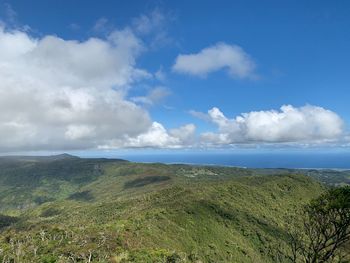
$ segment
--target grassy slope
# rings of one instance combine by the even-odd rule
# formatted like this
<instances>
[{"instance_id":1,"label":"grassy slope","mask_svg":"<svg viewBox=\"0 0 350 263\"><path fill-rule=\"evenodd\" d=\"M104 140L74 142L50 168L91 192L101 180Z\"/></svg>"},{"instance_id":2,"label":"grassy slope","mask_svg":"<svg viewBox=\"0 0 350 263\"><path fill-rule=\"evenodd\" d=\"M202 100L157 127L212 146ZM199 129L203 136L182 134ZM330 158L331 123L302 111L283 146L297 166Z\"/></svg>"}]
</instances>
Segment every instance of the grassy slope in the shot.
<instances>
[{"instance_id":1,"label":"grassy slope","mask_svg":"<svg viewBox=\"0 0 350 263\"><path fill-rule=\"evenodd\" d=\"M71 258L85 262L90 258L97 262L107 262L111 257L115 257L116 261L147 262L164 262L165 258L170 262L176 262L176 257L191 262L201 261L206 262L272 262L270 251L275 244L283 244L285 237L284 225L285 217L293 213L296 208L318 195L323 189L318 183L302 175L285 175L253 176L252 170L217 167L197 167L180 165L140 164L100 161L96 167L90 159L91 168L84 160L79 160L79 167L86 169L73 171L80 171L74 176L67 171L60 177L53 200L42 204L31 209L23 210L18 222L3 231L0 244L3 251L0 257L17 259L17 262L66 262ZM42 195L50 197L50 190L57 181L57 177L41 176L37 183L27 191L32 199ZM84 173L90 174L88 181L81 178ZM12 206L7 212L15 213ZM45 168L51 171L52 163ZM2 196L1 203L5 200Z\"/></svg>"}]
</instances>

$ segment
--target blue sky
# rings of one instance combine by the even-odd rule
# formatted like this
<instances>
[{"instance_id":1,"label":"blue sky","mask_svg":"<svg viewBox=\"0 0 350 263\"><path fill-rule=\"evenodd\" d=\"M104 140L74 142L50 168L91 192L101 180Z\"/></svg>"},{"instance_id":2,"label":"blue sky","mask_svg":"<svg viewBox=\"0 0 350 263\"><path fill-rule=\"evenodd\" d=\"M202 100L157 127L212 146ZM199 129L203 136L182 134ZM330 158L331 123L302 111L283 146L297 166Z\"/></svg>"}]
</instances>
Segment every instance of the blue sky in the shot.
<instances>
[{"instance_id":1,"label":"blue sky","mask_svg":"<svg viewBox=\"0 0 350 263\"><path fill-rule=\"evenodd\" d=\"M102 1L0 1L2 27L4 37L21 33L38 44L49 35L64 41L72 40L83 43L93 38L109 43L113 32L127 30L130 38L138 42L137 51L133 50L123 66L143 70L143 76L130 75L122 84L112 81L104 86L105 79L95 85L96 91L82 94L79 99L97 95L100 83L104 91L111 89L123 93L120 103L131 103L140 108L141 114L149 115L143 126L122 131L111 128L109 132L97 130L104 124L88 122L50 124L39 122L36 116L40 110L31 105L32 112L26 114L7 108L21 123L33 129L31 135L11 132L16 147L0 144L5 151L48 150L71 150L83 150L87 149L154 148L183 148L278 147L348 147L349 95L348 89L350 78L348 62L350 58L350 3L346 1ZM67 81L64 85L57 84L57 90L67 88L80 91L92 82L77 87ZM39 60L46 62L55 59L44 53L33 51L39 45L30 49L33 54L40 54ZM37 129L46 128L53 136L47 136L45 143ZM0 84L0 88L8 96L8 87ZM56 62L50 62L53 71L58 71ZM105 119L118 126L118 119ZM59 45L55 42L50 42L52 50ZM286 111L279 109L284 105L290 105ZM11 63L18 64L17 58L11 58ZM19 74L18 69L7 74ZM29 74L33 72L20 72L21 76ZM49 146L51 141L62 142ZM236 119L246 113L241 121ZM4 117L0 122L9 123ZM29 145L26 140L35 141ZM113 115L123 114L122 110ZM17 86L25 86L24 81ZM18 101L19 97L10 97ZM162 136L163 142L157 141ZM260 114L252 114L258 110Z\"/></svg>"}]
</instances>

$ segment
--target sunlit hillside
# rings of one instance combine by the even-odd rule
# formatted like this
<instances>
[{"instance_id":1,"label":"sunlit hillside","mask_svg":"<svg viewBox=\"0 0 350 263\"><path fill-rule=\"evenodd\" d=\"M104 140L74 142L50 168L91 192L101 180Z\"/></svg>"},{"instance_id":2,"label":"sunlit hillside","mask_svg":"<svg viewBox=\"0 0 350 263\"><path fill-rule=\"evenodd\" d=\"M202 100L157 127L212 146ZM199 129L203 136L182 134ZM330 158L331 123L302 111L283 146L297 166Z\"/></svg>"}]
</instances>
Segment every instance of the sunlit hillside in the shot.
<instances>
[{"instance_id":1,"label":"sunlit hillside","mask_svg":"<svg viewBox=\"0 0 350 263\"><path fill-rule=\"evenodd\" d=\"M48 158L1 158L1 187L8 190L1 192L1 251L0 258L5 262L71 262L88 262L89 259L98 262L109 262L113 257L115 262L272 262L275 255L274 247L278 244L284 246L286 238L285 220L305 203L321 194L325 187L315 180L295 171L261 170L221 167L132 163L120 160L96 159L83 159L71 156L56 156Z\"/></svg>"}]
</instances>

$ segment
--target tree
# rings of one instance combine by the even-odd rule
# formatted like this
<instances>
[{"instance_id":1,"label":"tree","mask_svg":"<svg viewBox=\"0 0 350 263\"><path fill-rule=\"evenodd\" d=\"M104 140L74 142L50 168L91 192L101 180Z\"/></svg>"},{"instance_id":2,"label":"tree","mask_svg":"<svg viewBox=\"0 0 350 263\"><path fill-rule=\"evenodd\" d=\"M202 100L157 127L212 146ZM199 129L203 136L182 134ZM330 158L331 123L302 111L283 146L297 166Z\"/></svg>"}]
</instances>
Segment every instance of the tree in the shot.
<instances>
[{"instance_id":1,"label":"tree","mask_svg":"<svg viewBox=\"0 0 350 263\"><path fill-rule=\"evenodd\" d=\"M310 204L304 207L300 217L295 220L296 224L289 231L291 255L289 259L293 262L318 263L325 262L350 262L345 260L350 260L345 258L350 256L345 247L349 247L350 235L350 186L345 187L332 188L318 198L310 202Z\"/></svg>"},{"instance_id":2,"label":"tree","mask_svg":"<svg viewBox=\"0 0 350 263\"><path fill-rule=\"evenodd\" d=\"M13 217L5 215L0 214L0 229L5 228L3 227L7 227L14 223L18 221L19 220L15 217Z\"/></svg>"}]
</instances>

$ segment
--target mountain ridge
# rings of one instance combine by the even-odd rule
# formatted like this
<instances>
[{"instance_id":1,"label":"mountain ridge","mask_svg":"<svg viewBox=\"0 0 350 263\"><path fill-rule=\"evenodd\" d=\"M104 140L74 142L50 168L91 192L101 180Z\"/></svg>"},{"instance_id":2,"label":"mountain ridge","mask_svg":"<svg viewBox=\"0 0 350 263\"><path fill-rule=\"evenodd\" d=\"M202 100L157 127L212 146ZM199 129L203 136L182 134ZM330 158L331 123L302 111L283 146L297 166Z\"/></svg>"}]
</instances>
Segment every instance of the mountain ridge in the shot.
<instances>
[{"instance_id":1,"label":"mountain ridge","mask_svg":"<svg viewBox=\"0 0 350 263\"><path fill-rule=\"evenodd\" d=\"M0 163L0 205L4 226L1 231L0 244L0 260L7 258L16 258L18 247L9 244L21 244L20 262L66 262L71 258L77 261L87 261L91 255L94 262L177 262L274 262L273 245L286 246L285 220L304 204L321 194L327 186L314 179L322 175L306 175L294 170L290 171L250 169L214 166L169 165L158 163L136 163L108 159L74 158L65 158L47 162L20 163L16 167ZM339 173L328 175L324 178L336 177Z\"/></svg>"}]
</instances>

